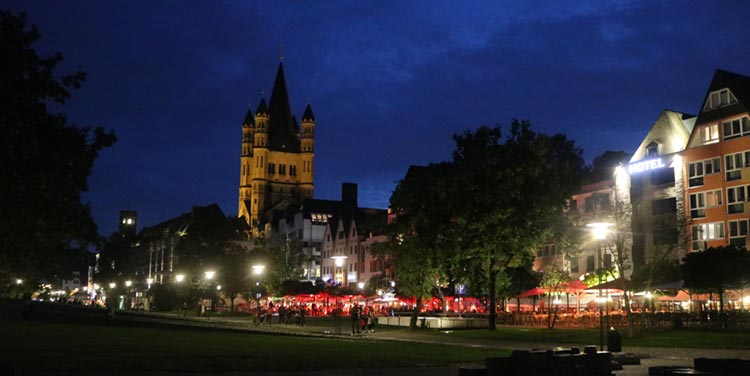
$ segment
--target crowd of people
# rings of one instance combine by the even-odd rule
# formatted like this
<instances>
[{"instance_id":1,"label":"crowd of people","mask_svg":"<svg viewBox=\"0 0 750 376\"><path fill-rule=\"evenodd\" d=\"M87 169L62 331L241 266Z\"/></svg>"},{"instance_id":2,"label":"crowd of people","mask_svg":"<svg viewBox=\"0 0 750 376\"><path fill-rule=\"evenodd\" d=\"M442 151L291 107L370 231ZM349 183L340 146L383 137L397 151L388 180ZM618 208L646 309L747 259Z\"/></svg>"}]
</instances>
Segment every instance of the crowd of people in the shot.
<instances>
[{"instance_id":1,"label":"crowd of people","mask_svg":"<svg viewBox=\"0 0 750 376\"><path fill-rule=\"evenodd\" d=\"M352 323L352 336L356 333L362 333L373 332L376 324L377 319L372 307L366 307L357 305L353 305L350 309L349 312Z\"/></svg>"}]
</instances>

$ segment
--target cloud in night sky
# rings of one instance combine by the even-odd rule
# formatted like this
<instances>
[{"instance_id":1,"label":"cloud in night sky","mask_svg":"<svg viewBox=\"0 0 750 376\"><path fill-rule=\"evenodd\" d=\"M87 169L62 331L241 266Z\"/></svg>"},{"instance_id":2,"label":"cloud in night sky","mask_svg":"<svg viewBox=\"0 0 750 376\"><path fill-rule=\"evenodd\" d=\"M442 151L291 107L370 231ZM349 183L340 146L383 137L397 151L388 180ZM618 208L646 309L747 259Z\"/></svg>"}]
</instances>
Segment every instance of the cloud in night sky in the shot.
<instances>
[{"instance_id":1,"label":"cloud in night sky","mask_svg":"<svg viewBox=\"0 0 750 376\"><path fill-rule=\"evenodd\" d=\"M634 151L662 109L696 113L714 70L720 68L749 75L746 16L750 3L726 1L694 1L566 2L554 1L420 2L380 1L371 3L340 1L304 2L234 2L140 1L14 2L5 7L25 11L44 36L36 48L44 52L61 51L66 58L60 72L87 71L89 79L63 110L73 122L83 125L102 125L115 131L120 141L98 158L87 195L102 233L114 231L119 209L138 210L140 225L152 225L196 206L217 202L227 214L236 214L242 118L249 107L254 110L263 94L268 99L281 51L293 110L299 118L308 101L316 114L316 198L338 199L342 181L359 183L361 205L386 208L389 195L410 164L424 164L448 159L453 148L452 135L482 125L508 125L513 118L529 119L537 131L566 134L582 147L588 160L606 150Z\"/></svg>"}]
</instances>

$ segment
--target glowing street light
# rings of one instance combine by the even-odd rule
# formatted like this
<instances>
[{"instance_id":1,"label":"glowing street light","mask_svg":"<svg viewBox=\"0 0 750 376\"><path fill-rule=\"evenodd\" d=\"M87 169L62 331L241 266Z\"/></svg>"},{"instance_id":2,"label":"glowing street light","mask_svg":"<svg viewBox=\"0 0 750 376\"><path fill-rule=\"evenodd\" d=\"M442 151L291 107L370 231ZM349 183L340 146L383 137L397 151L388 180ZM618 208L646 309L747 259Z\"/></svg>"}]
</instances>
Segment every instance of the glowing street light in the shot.
<instances>
[{"instance_id":1,"label":"glowing street light","mask_svg":"<svg viewBox=\"0 0 750 376\"><path fill-rule=\"evenodd\" d=\"M597 243L598 273L599 286L602 285L603 270L601 250L601 241L606 239L609 232L609 228L613 226L613 223L600 222L586 224L592 230L592 234ZM607 303L603 296L602 288L600 286L599 291L599 296L597 301L602 300L602 301L599 305L600 331L600 351L603 351L604 339L604 328L603 305Z\"/></svg>"},{"instance_id":2,"label":"glowing street light","mask_svg":"<svg viewBox=\"0 0 750 376\"><path fill-rule=\"evenodd\" d=\"M256 275L261 275L263 272L265 268L265 265L261 264L254 264L256 265L252 265L253 273Z\"/></svg>"},{"instance_id":3,"label":"glowing street light","mask_svg":"<svg viewBox=\"0 0 750 376\"><path fill-rule=\"evenodd\" d=\"M24 282L23 281L21 278L17 278L15 282L17 286L18 285L20 285Z\"/></svg>"},{"instance_id":4,"label":"glowing street light","mask_svg":"<svg viewBox=\"0 0 750 376\"><path fill-rule=\"evenodd\" d=\"M357 286L360 290L364 289L365 285L365 283L363 282L359 282L358 281Z\"/></svg>"},{"instance_id":5,"label":"glowing street light","mask_svg":"<svg viewBox=\"0 0 750 376\"><path fill-rule=\"evenodd\" d=\"M175 277L175 281L179 283L183 282L185 278L185 275L183 274L177 274Z\"/></svg>"},{"instance_id":6,"label":"glowing street light","mask_svg":"<svg viewBox=\"0 0 750 376\"><path fill-rule=\"evenodd\" d=\"M216 273L215 271L205 271L204 274L206 279L208 280L212 280L214 277Z\"/></svg>"},{"instance_id":7,"label":"glowing street light","mask_svg":"<svg viewBox=\"0 0 750 376\"><path fill-rule=\"evenodd\" d=\"M127 287L131 287L132 285L132 281L128 280L125 281L125 286Z\"/></svg>"},{"instance_id":8,"label":"glowing street light","mask_svg":"<svg viewBox=\"0 0 750 376\"><path fill-rule=\"evenodd\" d=\"M116 287L116 283L112 282L110 282L109 285L110 289L114 289Z\"/></svg>"},{"instance_id":9,"label":"glowing street light","mask_svg":"<svg viewBox=\"0 0 750 376\"><path fill-rule=\"evenodd\" d=\"M146 279L147 285L148 287L146 288L150 289L151 285L153 284L154 280L153 278L148 278Z\"/></svg>"}]
</instances>

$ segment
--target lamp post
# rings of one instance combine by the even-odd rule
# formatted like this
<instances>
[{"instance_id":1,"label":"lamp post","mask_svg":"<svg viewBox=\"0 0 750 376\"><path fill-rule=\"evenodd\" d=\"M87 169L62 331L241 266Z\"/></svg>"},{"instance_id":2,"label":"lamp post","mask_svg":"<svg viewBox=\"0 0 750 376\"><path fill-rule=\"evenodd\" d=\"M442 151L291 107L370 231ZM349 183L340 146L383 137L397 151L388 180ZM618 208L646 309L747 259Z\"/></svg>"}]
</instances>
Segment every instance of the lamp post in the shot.
<instances>
[{"instance_id":1,"label":"lamp post","mask_svg":"<svg viewBox=\"0 0 750 376\"><path fill-rule=\"evenodd\" d=\"M264 271L266 266L262 264L255 264L251 266L254 275L259 279L256 283L256 296L258 307L259 310L261 306L260 299L262 295L260 291L260 279Z\"/></svg>"},{"instance_id":2,"label":"lamp post","mask_svg":"<svg viewBox=\"0 0 750 376\"><path fill-rule=\"evenodd\" d=\"M185 278L185 274L178 274L176 275L175 276L175 282L180 285L181 285ZM183 306L182 304L183 317L186 317L187 309L186 295L185 297L183 294Z\"/></svg>"},{"instance_id":3,"label":"lamp post","mask_svg":"<svg viewBox=\"0 0 750 376\"><path fill-rule=\"evenodd\" d=\"M16 299L19 299L20 295L21 285L23 284L23 280L21 278L17 278L15 281L16 285Z\"/></svg>"},{"instance_id":4,"label":"lamp post","mask_svg":"<svg viewBox=\"0 0 750 376\"><path fill-rule=\"evenodd\" d=\"M607 303L605 298L603 296L603 292L601 286L603 282L603 270L601 250L601 241L605 240L609 231L609 228L614 225L610 223L598 222L588 224L587 227L591 228L593 236L596 241L597 251L598 267L597 272L598 276L599 294L597 300L599 307L600 345L600 351L604 351L604 327L603 304Z\"/></svg>"}]
</instances>

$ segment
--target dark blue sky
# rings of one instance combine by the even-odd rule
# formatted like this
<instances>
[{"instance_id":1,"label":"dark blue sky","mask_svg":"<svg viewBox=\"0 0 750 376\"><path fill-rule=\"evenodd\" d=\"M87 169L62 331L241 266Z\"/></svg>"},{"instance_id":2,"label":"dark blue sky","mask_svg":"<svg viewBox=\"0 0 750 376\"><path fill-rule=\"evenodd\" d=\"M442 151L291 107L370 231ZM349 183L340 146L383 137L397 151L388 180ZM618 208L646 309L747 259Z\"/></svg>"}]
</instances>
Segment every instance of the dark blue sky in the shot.
<instances>
[{"instance_id":1,"label":"dark blue sky","mask_svg":"<svg viewBox=\"0 0 750 376\"><path fill-rule=\"evenodd\" d=\"M43 52L61 51L66 59L59 72L86 71L89 79L63 110L78 125L102 125L115 131L120 141L98 158L86 198L103 235L115 230L119 209L138 210L140 226L151 225L188 210L191 206L218 203L228 216L237 210L241 122L249 106L255 109L264 91L268 100L283 44L284 66L293 110L299 118L308 100L317 116L315 198L338 199L341 181L359 183L359 205L384 208L395 185L409 166L448 159L454 146L450 135L482 125L508 125L513 118L529 119L537 131L565 133L584 149L587 160L608 149L634 151L662 109L696 113L716 67L750 75L747 19L750 1L496 1L479 2L221 1L13 1L0 7L26 11L44 37L36 48Z\"/></svg>"}]
</instances>

